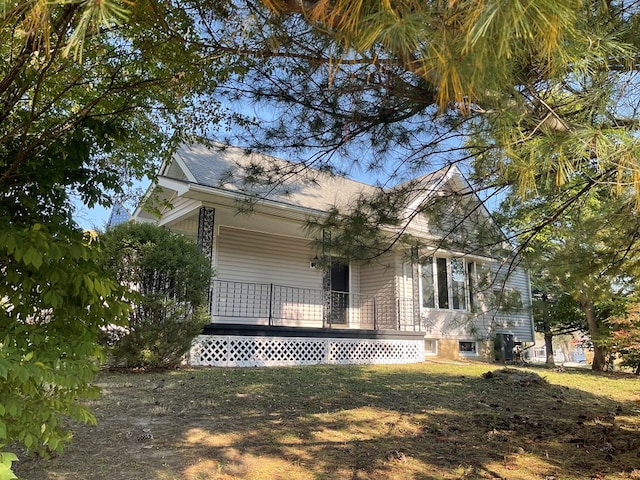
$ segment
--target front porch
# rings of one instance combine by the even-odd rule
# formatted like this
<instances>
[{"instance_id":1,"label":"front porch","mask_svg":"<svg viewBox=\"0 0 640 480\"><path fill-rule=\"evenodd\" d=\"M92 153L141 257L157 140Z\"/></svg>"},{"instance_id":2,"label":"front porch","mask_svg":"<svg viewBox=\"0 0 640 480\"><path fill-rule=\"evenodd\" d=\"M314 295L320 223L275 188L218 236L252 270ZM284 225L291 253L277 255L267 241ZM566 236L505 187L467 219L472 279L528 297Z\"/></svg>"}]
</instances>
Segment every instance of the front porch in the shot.
<instances>
[{"instance_id":1,"label":"front porch","mask_svg":"<svg viewBox=\"0 0 640 480\"><path fill-rule=\"evenodd\" d=\"M293 287L273 284L230 281L215 279L212 284L210 295L211 323L205 326L201 335L195 341L190 354L190 364L196 366L245 367L326 364L345 364L416 363L424 360L425 350L424 334L415 320L413 300L406 298L390 298L380 295L368 295L337 291Z\"/></svg>"},{"instance_id":2,"label":"front porch","mask_svg":"<svg viewBox=\"0 0 640 480\"><path fill-rule=\"evenodd\" d=\"M223 323L334 329L388 330L421 332L419 316L414 314L416 307L412 298L394 298L389 295L370 295L341 291L303 288L266 283L255 283L220 280L216 279L212 283L210 294L210 308L212 323Z\"/></svg>"}]
</instances>

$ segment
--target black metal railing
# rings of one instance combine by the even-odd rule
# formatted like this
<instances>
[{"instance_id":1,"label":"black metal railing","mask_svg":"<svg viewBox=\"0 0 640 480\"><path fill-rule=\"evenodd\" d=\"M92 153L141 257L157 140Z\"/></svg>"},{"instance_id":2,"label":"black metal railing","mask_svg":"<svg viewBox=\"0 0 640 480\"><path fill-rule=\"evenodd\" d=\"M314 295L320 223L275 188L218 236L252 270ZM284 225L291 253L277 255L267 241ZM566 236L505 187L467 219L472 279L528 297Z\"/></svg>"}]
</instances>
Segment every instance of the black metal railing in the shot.
<instances>
[{"instance_id":1,"label":"black metal railing","mask_svg":"<svg viewBox=\"0 0 640 480\"><path fill-rule=\"evenodd\" d=\"M210 295L212 317L229 321L259 323L271 325L335 328L348 327L366 329L420 331L419 321L414 321L413 302L411 298L391 298L390 296L357 294L348 292L332 291L285 286L269 283L254 283L218 280L213 280Z\"/></svg>"}]
</instances>

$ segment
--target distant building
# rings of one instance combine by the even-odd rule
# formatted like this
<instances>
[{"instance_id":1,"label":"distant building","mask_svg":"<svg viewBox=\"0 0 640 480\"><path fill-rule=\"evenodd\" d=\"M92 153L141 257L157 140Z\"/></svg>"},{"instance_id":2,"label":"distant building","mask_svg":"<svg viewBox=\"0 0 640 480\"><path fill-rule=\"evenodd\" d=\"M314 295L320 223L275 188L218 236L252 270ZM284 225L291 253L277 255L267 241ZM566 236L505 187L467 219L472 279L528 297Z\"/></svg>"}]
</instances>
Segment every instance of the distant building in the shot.
<instances>
[{"instance_id":1,"label":"distant building","mask_svg":"<svg viewBox=\"0 0 640 480\"><path fill-rule=\"evenodd\" d=\"M130 213L123 205L118 202L116 202L113 207L107 224L107 228L112 228L119 224L129 221L133 217Z\"/></svg>"}]
</instances>

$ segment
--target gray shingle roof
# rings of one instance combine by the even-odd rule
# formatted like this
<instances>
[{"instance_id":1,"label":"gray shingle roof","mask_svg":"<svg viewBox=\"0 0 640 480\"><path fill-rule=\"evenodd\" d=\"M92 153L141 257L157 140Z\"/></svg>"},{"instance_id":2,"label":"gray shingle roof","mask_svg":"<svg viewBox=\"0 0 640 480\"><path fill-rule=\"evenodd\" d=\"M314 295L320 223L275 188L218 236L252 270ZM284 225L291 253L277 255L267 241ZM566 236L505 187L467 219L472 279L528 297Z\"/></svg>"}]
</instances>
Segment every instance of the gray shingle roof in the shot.
<instances>
[{"instance_id":1,"label":"gray shingle roof","mask_svg":"<svg viewBox=\"0 0 640 480\"><path fill-rule=\"evenodd\" d=\"M107 227L113 227L130 220L132 216L126 208L118 202L116 202L113 207L111 211L109 219L107 223Z\"/></svg>"},{"instance_id":2,"label":"gray shingle roof","mask_svg":"<svg viewBox=\"0 0 640 480\"><path fill-rule=\"evenodd\" d=\"M175 156L187 171L187 180L201 185L307 208L325 211L333 206L344 207L360 195L370 195L380 190L376 187L318 170L299 164L235 147L216 145L209 147L199 144L181 146ZM160 175L176 178L177 171L170 165Z\"/></svg>"}]
</instances>

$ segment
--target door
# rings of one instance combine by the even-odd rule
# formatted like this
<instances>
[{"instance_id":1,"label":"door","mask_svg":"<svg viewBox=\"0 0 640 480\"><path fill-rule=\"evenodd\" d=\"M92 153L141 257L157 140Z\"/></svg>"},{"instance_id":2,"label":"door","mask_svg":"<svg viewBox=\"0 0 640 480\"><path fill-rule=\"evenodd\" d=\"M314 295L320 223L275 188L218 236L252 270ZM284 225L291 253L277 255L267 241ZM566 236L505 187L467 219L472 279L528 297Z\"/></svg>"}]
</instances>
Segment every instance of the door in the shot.
<instances>
[{"instance_id":1,"label":"door","mask_svg":"<svg viewBox=\"0 0 640 480\"><path fill-rule=\"evenodd\" d=\"M337 262L333 261L329 270L329 298L329 310L328 321L329 325L347 325L348 321L349 293L349 267L347 263Z\"/></svg>"}]
</instances>

